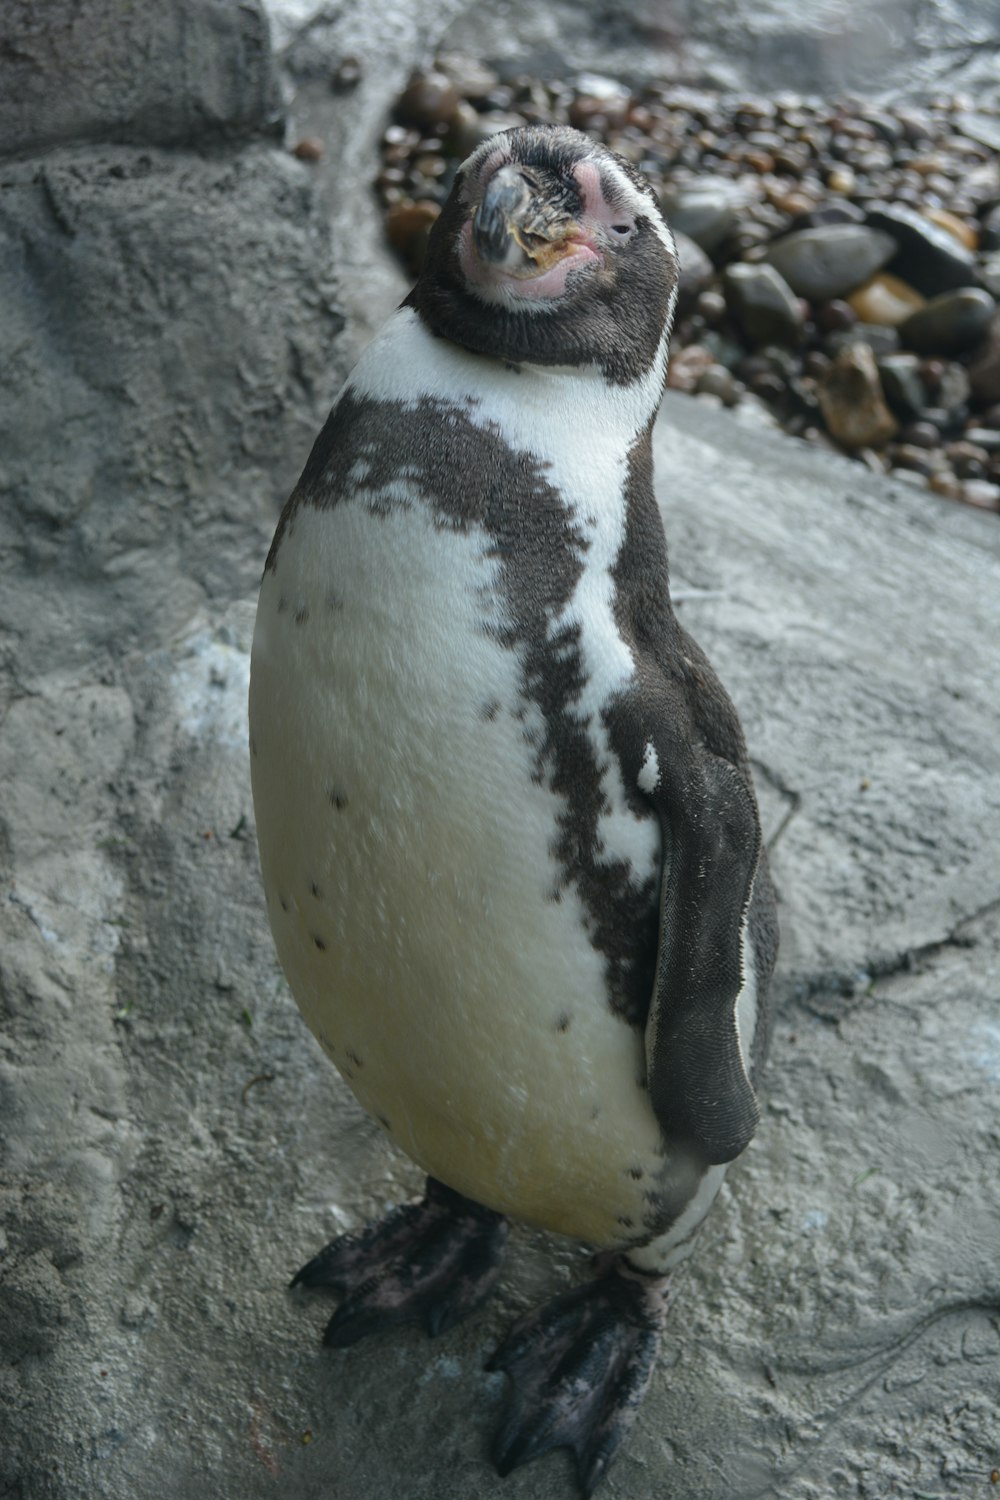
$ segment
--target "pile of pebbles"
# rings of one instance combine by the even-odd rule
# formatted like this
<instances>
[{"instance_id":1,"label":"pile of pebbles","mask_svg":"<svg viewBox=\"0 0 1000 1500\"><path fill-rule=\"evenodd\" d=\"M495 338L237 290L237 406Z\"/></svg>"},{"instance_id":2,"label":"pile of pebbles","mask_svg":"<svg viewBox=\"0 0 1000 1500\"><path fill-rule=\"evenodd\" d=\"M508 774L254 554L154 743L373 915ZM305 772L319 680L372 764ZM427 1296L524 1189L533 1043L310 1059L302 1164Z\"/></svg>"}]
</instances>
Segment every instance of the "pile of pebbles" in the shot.
<instances>
[{"instance_id":1,"label":"pile of pebbles","mask_svg":"<svg viewBox=\"0 0 1000 1500\"><path fill-rule=\"evenodd\" d=\"M847 453L869 466L975 506L1000 512L1000 108L977 107L967 98L934 99L921 107L879 106L857 99L832 102L785 93L769 99L740 98L666 85L632 90L619 81L590 75L567 81L501 76L477 60L449 55L411 79L384 134L378 185L389 239L413 275L418 272L428 236L461 161L490 134L525 123L568 123L603 141L639 168L651 182L679 239L681 287L669 382L672 387L776 423L794 436Z\"/></svg>"}]
</instances>

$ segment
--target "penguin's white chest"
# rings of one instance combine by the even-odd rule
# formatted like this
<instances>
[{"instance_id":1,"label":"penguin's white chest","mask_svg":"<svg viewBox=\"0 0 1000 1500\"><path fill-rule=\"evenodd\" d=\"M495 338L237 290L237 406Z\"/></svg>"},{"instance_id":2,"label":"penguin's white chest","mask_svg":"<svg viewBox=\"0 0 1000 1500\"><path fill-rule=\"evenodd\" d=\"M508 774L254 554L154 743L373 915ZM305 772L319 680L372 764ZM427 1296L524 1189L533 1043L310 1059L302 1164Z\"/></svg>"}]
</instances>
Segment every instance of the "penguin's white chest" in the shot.
<instances>
[{"instance_id":1,"label":"penguin's white chest","mask_svg":"<svg viewBox=\"0 0 1000 1500\"><path fill-rule=\"evenodd\" d=\"M495 541L479 526L450 527L403 477L377 506L369 489L326 509L298 508L262 586L253 651L250 711L253 790L269 916L282 964L306 1020L359 1099L416 1162L461 1192L521 1218L598 1243L622 1242L641 1228L644 1186L659 1166L660 1133L645 1092L642 1037L609 1007L604 957L588 940L585 910L552 853L567 800L538 773L545 726L542 709L525 690L524 653L511 645ZM608 795L608 849L648 880L659 864L659 834L653 821L632 818ZM588 650L600 653L604 617L597 602ZM618 638L603 643L612 657L622 654Z\"/></svg>"}]
</instances>

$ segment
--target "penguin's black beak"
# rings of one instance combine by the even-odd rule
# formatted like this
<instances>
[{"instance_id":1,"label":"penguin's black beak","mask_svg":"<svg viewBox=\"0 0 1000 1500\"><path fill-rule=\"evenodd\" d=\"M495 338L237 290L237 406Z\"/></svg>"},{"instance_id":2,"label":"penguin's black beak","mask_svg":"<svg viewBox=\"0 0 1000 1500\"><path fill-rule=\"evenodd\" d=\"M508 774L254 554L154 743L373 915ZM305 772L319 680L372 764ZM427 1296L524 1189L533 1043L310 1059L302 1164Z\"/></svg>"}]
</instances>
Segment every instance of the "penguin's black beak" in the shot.
<instances>
[{"instance_id":1,"label":"penguin's black beak","mask_svg":"<svg viewBox=\"0 0 1000 1500\"><path fill-rule=\"evenodd\" d=\"M579 227L569 211L570 203L565 187L555 178L527 167L511 163L499 168L490 178L472 220L472 234L476 252L482 260L511 274L534 275L547 269L566 252L569 237Z\"/></svg>"}]
</instances>

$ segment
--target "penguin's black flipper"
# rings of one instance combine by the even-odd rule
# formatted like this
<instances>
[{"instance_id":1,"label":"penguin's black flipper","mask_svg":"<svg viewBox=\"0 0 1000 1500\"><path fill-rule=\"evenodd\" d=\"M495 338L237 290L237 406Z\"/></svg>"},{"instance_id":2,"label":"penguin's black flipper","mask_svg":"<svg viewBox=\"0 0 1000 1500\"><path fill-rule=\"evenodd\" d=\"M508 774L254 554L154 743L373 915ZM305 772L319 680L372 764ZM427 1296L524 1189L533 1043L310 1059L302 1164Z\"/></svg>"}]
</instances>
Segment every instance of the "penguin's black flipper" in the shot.
<instances>
[{"instance_id":1,"label":"penguin's black flipper","mask_svg":"<svg viewBox=\"0 0 1000 1500\"><path fill-rule=\"evenodd\" d=\"M758 1103L740 1050L736 1006L747 972L748 916L762 850L760 823L747 771L707 747L697 733L683 736L674 733L655 746L661 773L653 797L664 828L669 855L662 882L659 948L653 993L646 1028L648 1086L654 1111L666 1134L690 1143L709 1164L728 1163L745 1149L758 1126Z\"/></svg>"},{"instance_id":2,"label":"penguin's black flipper","mask_svg":"<svg viewBox=\"0 0 1000 1500\"><path fill-rule=\"evenodd\" d=\"M383 1220L355 1234L346 1234L333 1241L296 1274L290 1285L330 1290L344 1299L326 1328L323 1343L332 1347L348 1347L373 1332L407 1322L422 1322L432 1338L457 1324L484 1301L496 1283L510 1226L502 1216L461 1195L429 1177L426 1195L421 1201L398 1206Z\"/></svg>"},{"instance_id":3,"label":"penguin's black flipper","mask_svg":"<svg viewBox=\"0 0 1000 1500\"><path fill-rule=\"evenodd\" d=\"M607 1257L607 1267L598 1278L565 1293L520 1319L487 1365L489 1369L503 1371L511 1381L508 1399L494 1442L493 1461L501 1476L559 1446L572 1448L583 1497L590 1497L636 1417L651 1375L667 1307L667 1278L643 1276L627 1269L620 1257Z\"/></svg>"}]
</instances>

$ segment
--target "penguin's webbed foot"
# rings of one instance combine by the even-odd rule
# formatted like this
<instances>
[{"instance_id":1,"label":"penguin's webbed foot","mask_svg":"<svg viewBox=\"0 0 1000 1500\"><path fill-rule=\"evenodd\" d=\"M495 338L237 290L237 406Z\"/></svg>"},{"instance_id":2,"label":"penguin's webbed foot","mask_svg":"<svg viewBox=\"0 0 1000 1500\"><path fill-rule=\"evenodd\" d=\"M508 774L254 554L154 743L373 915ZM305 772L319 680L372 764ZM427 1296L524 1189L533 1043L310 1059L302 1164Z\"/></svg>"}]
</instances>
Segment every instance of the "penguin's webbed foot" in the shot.
<instances>
[{"instance_id":1,"label":"penguin's webbed foot","mask_svg":"<svg viewBox=\"0 0 1000 1500\"><path fill-rule=\"evenodd\" d=\"M667 1306L667 1278L645 1276L628 1268L620 1256L614 1256L598 1278L566 1293L518 1321L487 1367L507 1373L511 1382L506 1408L494 1442L493 1460L501 1477L557 1446L571 1447L584 1497L590 1497L635 1418L650 1380Z\"/></svg>"},{"instance_id":2,"label":"penguin's webbed foot","mask_svg":"<svg viewBox=\"0 0 1000 1500\"><path fill-rule=\"evenodd\" d=\"M294 1276L291 1285L331 1290L343 1300L325 1330L324 1345L346 1348L372 1332L410 1321L421 1321L432 1337L452 1328L486 1299L497 1281L509 1227L505 1218L428 1177L425 1198L393 1209L384 1220L331 1242Z\"/></svg>"}]
</instances>

